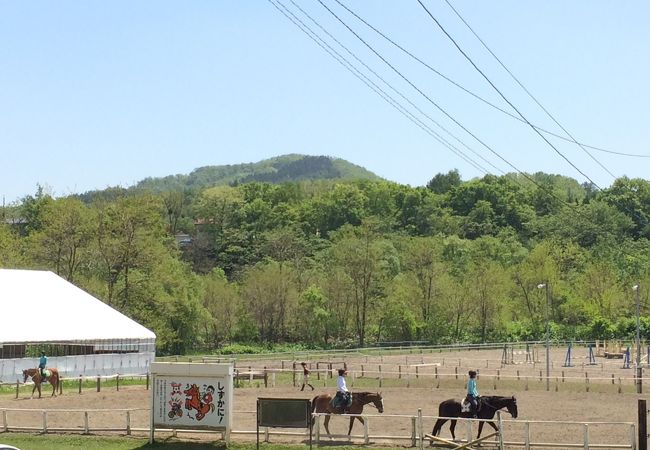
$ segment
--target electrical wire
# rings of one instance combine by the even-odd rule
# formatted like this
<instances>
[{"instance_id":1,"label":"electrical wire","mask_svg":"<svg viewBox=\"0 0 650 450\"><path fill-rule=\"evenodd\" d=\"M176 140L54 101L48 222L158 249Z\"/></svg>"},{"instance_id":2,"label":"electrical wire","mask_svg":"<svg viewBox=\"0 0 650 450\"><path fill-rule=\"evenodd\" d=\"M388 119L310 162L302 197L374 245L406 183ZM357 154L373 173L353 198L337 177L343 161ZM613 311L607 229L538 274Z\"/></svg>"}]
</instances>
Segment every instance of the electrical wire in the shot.
<instances>
[{"instance_id":1,"label":"electrical wire","mask_svg":"<svg viewBox=\"0 0 650 450\"><path fill-rule=\"evenodd\" d=\"M429 70L456 87L492 108L508 116L513 119L525 124L524 120L508 111L494 104L468 89L463 86L430 65L388 36L383 32L366 20L340 0L334 0L343 8L345 9L358 20L388 42ZM598 151L623 156L645 158L650 158L650 155L628 153L609 150L599 147L579 142L580 145ZM538 130L556 138L573 143L574 141L566 137L546 129L540 126L533 124Z\"/></svg>"},{"instance_id":2,"label":"electrical wire","mask_svg":"<svg viewBox=\"0 0 650 450\"><path fill-rule=\"evenodd\" d=\"M398 75L430 103L436 107L441 112L488 150L517 172L528 179L536 185L541 187L539 183L502 156L456 119L412 82L379 53L369 44L332 10L321 0L316 0L335 18L371 51Z\"/></svg>"},{"instance_id":3,"label":"electrical wire","mask_svg":"<svg viewBox=\"0 0 650 450\"><path fill-rule=\"evenodd\" d=\"M426 113L401 92L395 88L380 75L363 61L353 52L328 31L317 21L302 8L293 0L290 0L293 5L299 10L335 42L376 77L380 80L390 89L403 99L417 111L471 152L496 170L502 174L506 173L497 167L479 153L470 147Z\"/></svg>"},{"instance_id":4,"label":"electrical wire","mask_svg":"<svg viewBox=\"0 0 650 450\"><path fill-rule=\"evenodd\" d=\"M484 47L510 76L522 89L544 112L570 139L574 143L580 147L584 152L612 177L616 179L617 177L585 148L582 144L577 141L569 131L562 125L555 118L538 100L521 82L505 65L483 40L452 5L449 0L444 0L452 10Z\"/></svg>"},{"instance_id":5,"label":"electrical wire","mask_svg":"<svg viewBox=\"0 0 650 450\"><path fill-rule=\"evenodd\" d=\"M588 175L581 170L561 152L538 130L531 124L528 120L494 84L487 76L462 49L459 45L434 16L426 7L421 0L416 0L440 29L454 45L457 49L483 77L510 107L511 106L517 113L530 127L534 132L538 135L559 155L576 170L588 180L597 188L601 189Z\"/></svg>"},{"instance_id":6,"label":"electrical wire","mask_svg":"<svg viewBox=\"0 0 650 450\"><path fill-rule=\"evenodd\" d=\"M362 74L341 55L333 49L296 16L283 4L278 0L266 0L270 3L282 14L325 51L365 84L378 95L402 114L454 153L469 164L478 170L486 174L490 172L486 169L448 142L429 127L424 124L416 117L403 107L374 83Z\"/></svg>"}]
</instances>

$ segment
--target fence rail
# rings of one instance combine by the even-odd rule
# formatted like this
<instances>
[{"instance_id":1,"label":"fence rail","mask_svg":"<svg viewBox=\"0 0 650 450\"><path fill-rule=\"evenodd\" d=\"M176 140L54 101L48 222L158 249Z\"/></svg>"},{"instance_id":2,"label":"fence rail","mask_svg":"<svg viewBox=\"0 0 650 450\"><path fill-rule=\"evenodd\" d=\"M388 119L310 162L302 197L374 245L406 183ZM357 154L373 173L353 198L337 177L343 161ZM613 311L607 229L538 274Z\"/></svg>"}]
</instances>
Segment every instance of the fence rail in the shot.
<instances>
[{"instance_id":1,"label":"fence rail","mask_svg":"<svg viewBox=\"0 0 650 450\"><path fill-rule=\"evenodd\" d=\"M628 422L534 421L501 419L503 443L508 447L514 446L527 449L544 448L557 448L562 449L573 448L596 449L600 448L636 450L636 424ZM0 412L0 432L32 432L51 433L62 432L86 434L108 432L118 432L130 435L134 432L144 433L149 431L149 427L133 427L131 423L132 413L150 411L146 408L116 409L59 409L51 410L2 408ZM335 434L328 435L323 432L320 418L329 415L324 413L312 414L315 418L314 432L317 445L324 439L348 439L351 443L392 442L407 442L412 447L421 447L428 442L424 423L431 424L440 417L423 415L420 409L417 415L392 415L384 414L338 415L338 417L362 417L364 421L362 434L347 435ZM571 442L550 442L547 433L543 433L545 441L536 440L533 430L542 426L565 429L570 426L582 428L582 436ZM411 425L405 429L411 430L409 434L395 435L386 434L385 430L379 433L371 433L371 424L380 420L405 421ZM89 420L89 413L108 413L124 416L119 425L109 426L92 426ZM277 429L261 428L266 443L270 441L271 436L282 436L303 439L309 439L309 430L300 432ZM81 418L78 426L70 426L73 422L66 418L67 427L56 427L48 425L48 418L61 413L74 413ZM39 417L39 426L10 425L11 414L31 414ZM621 428L619 432L606 434L615 442L598 442L592 436L591 431L600 426ZM457 442L468 442L474 434L478 423L486 420L474 419L458 419L460 424L465 424L466 438ZM202 430L177 430L165 428L156 430L164 432L179 433L215 433ZM257 430L239 430L233 429L232 435L255 435ZM253 415L254 411L236 411L235 414ZM487 441L482 445L496 445L498 441Z\"/></svg>"}]
</instances>

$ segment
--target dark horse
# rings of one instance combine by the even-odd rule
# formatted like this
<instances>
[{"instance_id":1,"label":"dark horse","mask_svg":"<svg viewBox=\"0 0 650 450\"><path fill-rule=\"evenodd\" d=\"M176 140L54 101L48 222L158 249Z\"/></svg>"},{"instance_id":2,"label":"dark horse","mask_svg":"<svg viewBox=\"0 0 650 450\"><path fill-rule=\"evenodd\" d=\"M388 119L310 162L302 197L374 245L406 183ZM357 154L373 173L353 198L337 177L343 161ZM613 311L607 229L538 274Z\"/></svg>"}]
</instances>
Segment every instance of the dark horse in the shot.
<instances>
[{"instance_id":1,"label":"dark horse","mask_svg":"<svg viewBox=\"0 0 650 450\"><path fill-rule=\"evenodd\" d=\"M352 393L352 404L345 413L350 414L362 414L364 405L371 403L378 409L379 413L383 413L384 409L381 393L362 392ZM334 408L331 404L332 396L328 394L323 394L315 397L312 401L312 413L344 414L344 410L340 408ZM348 433L350 436L355 418L359 420L363 425L364 421L363 417L350 417L350 423ZM327 434L330 434L328 426L331 415L325 416L324 424Z\"/></svg>"},{"instance_id":2,"label":"dark horse","mask_svg":"<svg viewBox=\"0 0 650 450\"><path fill-rule=\"evenodd\" d=\"M49 368L45 370L50 372L49 377L45 380L43 380L40 373L40 369L36 368L32 368L23 370L23 375L24 379L23 382L26 382L28 377L31 377L34 383L34 387L32 393L32 399L35 391L38 388L39 398L41 398L41 383L45 381L49 382L53 388L52 396L56 396L56 391L59 387L60 380L58 370L55 368Z\"/></svg>"},{"instance_id":3,"label":"dark horse","mask_svg":"<svg viewBox=\"0 0 650 450\"><path fill-rule=\"evenodd\" d=\"M517 403L515 397L489 396L481 397L480 408L477 419L486 419L496 432L498 428L491 419L493 419L497 410L506 408L513 418L517 418L518 414ZM439 408L439 418L436 422L431 435L437 436L441 430L442 426L447 420L451 420L450 431L454 440L455 434L456 418L471 418L474 416L469 412L461 412L461 403L453 398L440 403ZM485 422L481 421L479 425L477 438L481 436L482 429Z\"/></svg>"}]
</instances>

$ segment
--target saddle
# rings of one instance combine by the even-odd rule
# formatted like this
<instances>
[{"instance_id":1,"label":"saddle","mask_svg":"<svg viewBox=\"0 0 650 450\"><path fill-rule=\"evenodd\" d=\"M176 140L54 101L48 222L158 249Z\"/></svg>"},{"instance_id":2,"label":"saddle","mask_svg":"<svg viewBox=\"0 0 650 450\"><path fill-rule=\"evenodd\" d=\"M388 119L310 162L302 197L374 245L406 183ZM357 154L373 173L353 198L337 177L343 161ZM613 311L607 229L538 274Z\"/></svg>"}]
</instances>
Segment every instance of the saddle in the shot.
<instances>
[{"instance_id":1,"label":"saddle","mask_svg":"<svg viewBox=\"0 0 650 450\"><path fill-rule=\"evenodd\" d=\"M348 392L345 394L341 392L337 392L330 402L332 407L338 409L342 409L349 408L352 404L352 394Z\"/></svg>"},{"instance_id":2,"label":"saddle","mask_svg":"<svg viewBox=\"0 0 650 450\"><path fill-rule=\"evenodd\" d=\"M461 401L461 412L466 413L471 413L472 411L472 404L469 399L468 397L464 397ZM477 398L477 410L476 412L480 411L482 402L481 397Z\"/></svg>"}]
</instances>

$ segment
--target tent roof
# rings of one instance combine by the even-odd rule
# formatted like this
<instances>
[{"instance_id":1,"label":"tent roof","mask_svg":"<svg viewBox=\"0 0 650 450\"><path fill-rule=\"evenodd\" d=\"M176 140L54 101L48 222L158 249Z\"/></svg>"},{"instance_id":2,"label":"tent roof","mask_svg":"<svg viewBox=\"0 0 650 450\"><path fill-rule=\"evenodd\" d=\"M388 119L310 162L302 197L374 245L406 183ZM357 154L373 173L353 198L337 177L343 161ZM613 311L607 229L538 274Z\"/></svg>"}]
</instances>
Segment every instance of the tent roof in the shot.
<instances>
[{"instance_id":1,"label":"tent roof","mask_svg":"<svg viewBox=\"0 0 650 450\"><path fill-rule=\"evenodd\" d=\"M19 270L0 269L0 312L3 318L0 328L0 343L105 340L132 339L155 339L154 333L66 280L49 271Z\"/></svg>"}]
</instances>

